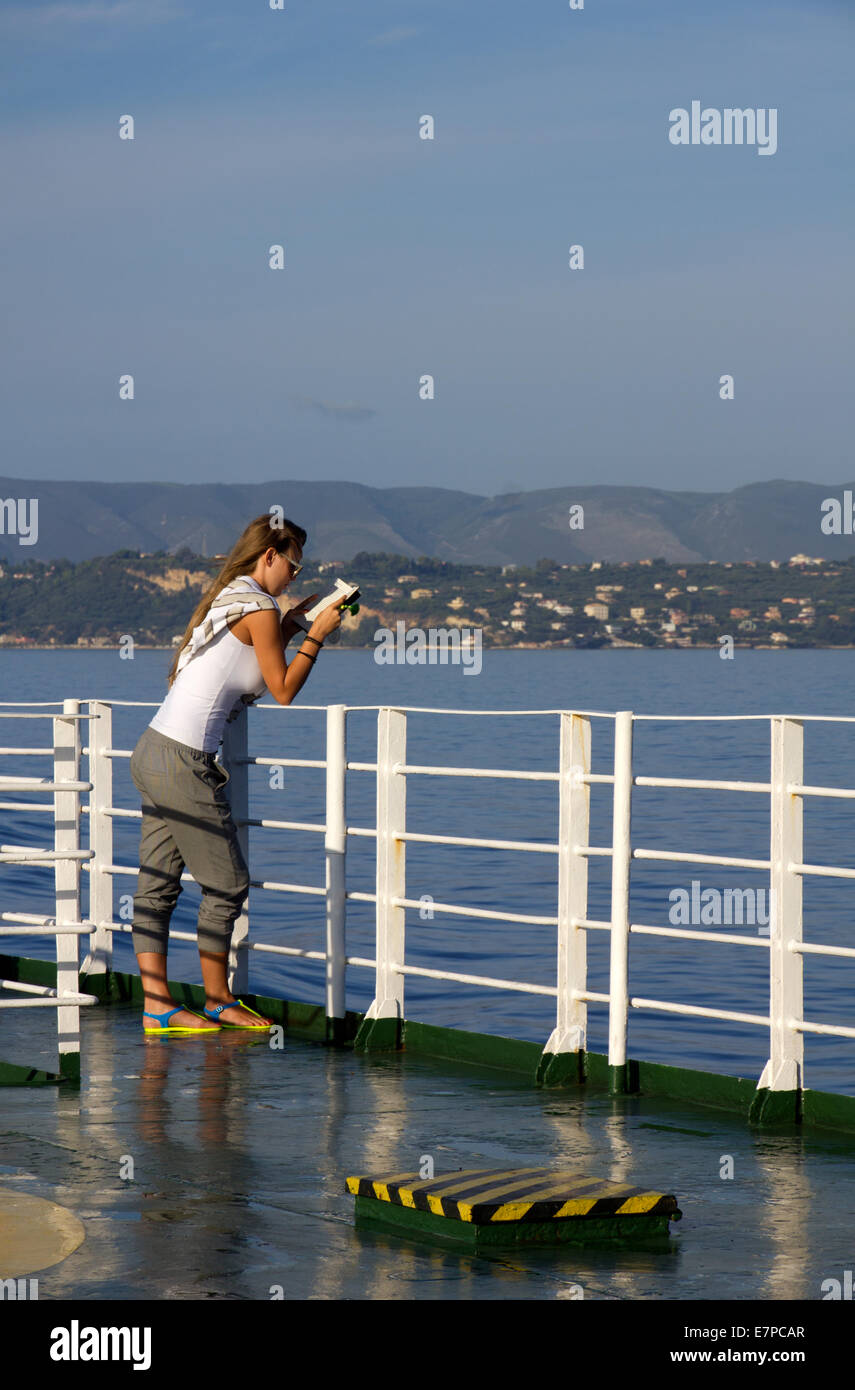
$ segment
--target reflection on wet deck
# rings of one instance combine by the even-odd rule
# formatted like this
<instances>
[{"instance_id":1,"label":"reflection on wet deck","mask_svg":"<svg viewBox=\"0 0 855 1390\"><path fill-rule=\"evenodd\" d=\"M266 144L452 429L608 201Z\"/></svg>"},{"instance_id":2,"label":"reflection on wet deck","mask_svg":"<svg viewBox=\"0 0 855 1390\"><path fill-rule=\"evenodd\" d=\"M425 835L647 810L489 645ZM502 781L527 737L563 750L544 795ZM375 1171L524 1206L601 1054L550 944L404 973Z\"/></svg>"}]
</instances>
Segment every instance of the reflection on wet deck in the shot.
<instances>
[{"instance_id":1,"label":"reflection on wet deck","mask_svg":"<svg viewBox=\"0 0 855 1390\"><path fill-rule=\"evenodd\" d=\"M0 1185L59 1203L83 1221L87 1239L68 1258L38 1275L40 1299L285 1298L341 1299L547 1299L584 1297L590 1299L820 1299L822 1281L850 1266L855 1193L855 1139L754 1133L740 1119L667 1101L537 1089L521 1076L401 1054L368 1056L289 1039L281 1051L246 1033L143 1041L138 1007L118 1005L91 1011L85 1020L83 1081L78 1091L69 1086L4 1090L0 1136ZM654 1250L552 1249L472 1255L353 1230L353 1200L344 1189L346 1173L414 1169L428 1153L439 1171L472 1166L572 1165L611 1180L659 1187L676 1194L685 1217L662 1246ZM32 1012L27 1028L47 1034L51 1023ZM9 1056L8 1040L0 1034L0 1055Z\"/></svg>"}]
</instances>

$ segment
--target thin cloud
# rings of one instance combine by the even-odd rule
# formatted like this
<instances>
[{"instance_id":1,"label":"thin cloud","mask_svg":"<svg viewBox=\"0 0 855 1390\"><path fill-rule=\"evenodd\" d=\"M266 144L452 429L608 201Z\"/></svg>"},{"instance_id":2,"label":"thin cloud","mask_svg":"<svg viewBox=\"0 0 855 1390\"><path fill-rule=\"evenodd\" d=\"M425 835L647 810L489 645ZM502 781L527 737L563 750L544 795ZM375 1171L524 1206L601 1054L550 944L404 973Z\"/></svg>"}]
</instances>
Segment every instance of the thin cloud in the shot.
<instances>
[{"instance_id":1,"label":"thin cloud","mask_svg":"<svg viewBox=\"0 0 855 1390\"><path fill-rule=\"evenodd\" d=\"M377 412L373 409L361 406L356 403L349 403L337 404L318 400L300 395L290 397L293 403L300 409L311 409L327 418L342 421L360 422L373 417Z\"/></svg>"},{"instance_id":2,"label":"thin cloud","mask_svg":"<svg viewBox=\"0 0 855 1390\"><path fill-rule=\"evenodd\" d=\"M366 46L389 46L404 42L419 35L423 30L412 27L398 26L382 32L366 41Z\"/></svg>"},{"instance_id":3,"label":"thin cloud","mask_svg":"<svg viewBox=\"0 0 855 1390\"><path fill-rule=\"evenodd\" d=\"M90 0L59 0L43 6L21 5L8 6L0 14L0 28L21 34L32 33L48 35L55 29L71 27L85 28L92 25L147 24L168 21L182 17L187 12L166 0Z\"/></svg>"}]
</instances>

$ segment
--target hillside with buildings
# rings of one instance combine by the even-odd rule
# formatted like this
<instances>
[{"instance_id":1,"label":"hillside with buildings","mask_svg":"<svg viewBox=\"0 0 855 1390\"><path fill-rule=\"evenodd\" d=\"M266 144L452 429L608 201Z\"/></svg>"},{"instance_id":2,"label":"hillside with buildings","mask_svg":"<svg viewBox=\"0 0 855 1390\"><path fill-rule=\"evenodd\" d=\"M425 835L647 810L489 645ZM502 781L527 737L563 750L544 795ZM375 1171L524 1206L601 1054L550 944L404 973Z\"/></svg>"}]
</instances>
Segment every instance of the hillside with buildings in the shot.
<instances>
[{"instance_id":1,"label":"hillside with buildings","mask_svg":"<svg viewBox=\"0 0 855 1390\"><path fill-rule=\"evenodd\" d=\"M327 592L336 576L359 584L362 594L360 612L342 626L342 645L373 647L378 628L480 628L485 647L713 646L729 635L736 645L778 647L855 646L855 560L830 561L798 554L787 561L676 564L650 559L637 562L570 564L543 558L534 566L463 566L426 557L361 553L349 561L307 562L293 599ZM193 555L127 551L79 563L26 561L0 565L0 645L113 646L130 635L139 645L170 646L179 641L199 597L218 571L221 560Z\"/></svg>"}]
</instances>

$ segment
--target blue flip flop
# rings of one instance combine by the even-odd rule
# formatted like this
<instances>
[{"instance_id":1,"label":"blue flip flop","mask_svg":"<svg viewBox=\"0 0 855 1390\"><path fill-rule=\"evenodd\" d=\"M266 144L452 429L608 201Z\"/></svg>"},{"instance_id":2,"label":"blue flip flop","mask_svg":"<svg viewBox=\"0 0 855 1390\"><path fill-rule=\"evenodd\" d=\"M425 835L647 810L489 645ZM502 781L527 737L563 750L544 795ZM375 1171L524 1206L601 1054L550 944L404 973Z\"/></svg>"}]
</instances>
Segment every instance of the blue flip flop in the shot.
<instances>
[{"instance_id":1,"label":"blue flip flop","mask_svg":"<svg viewBox=\"0 0 855 1390\"><path fill-rule=\"evenodd\" d=\"M260 1015L238 998L232 1003L219 1004L212 1009L203 1008L201 1012L209 1021L219 1022L219 1017L225 1009L240 1006L255 1017L261 1019ZM222 1022L218 1025L224 1029L239 1029L263 1032L263 1028L259 1028L255 1025L245 1024L235 1024ZM269 1029L274 1025L266 1024Z\"/></svg>"},{"instance_id":2,"label":"blue flip flop","mask_svg":"<svg viewBox=\"0 0 855 1390\"><path fill-rule=\"evenodd\" d=\"M215 1031L209 1028L204 1029L191 1027L168 1026L168 1020L179 1012L194 1012L185 1008L185 1006L178 1006L161 1014L156 1014L144 1011L142 1016L152 1018L158 1021L158 1027L151 1027L144 1025L143 1032L151 1034L169 1033L174 1034L192 1034L207 1033ZM210 1020L216 1022L216 1019Z\"/></svg>"}]
</instances>

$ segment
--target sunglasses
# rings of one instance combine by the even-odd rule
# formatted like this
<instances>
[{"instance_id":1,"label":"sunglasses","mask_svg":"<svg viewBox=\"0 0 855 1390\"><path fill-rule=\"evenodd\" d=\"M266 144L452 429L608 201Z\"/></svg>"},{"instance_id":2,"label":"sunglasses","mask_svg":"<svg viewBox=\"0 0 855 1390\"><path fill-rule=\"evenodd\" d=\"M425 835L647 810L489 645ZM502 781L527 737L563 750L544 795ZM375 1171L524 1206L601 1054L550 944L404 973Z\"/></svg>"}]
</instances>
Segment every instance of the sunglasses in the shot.
<instances>
[{"instance_id":1,"label":"sunglasses","mask_svg":"<svg viewBox=\"0 0 855 1390\"><path fill-rule=\"evenodd\" d=\"M290 558L286 556L290 569L292 579L297 577L303 568L303 564L293 562Z\"/></svg>"}]
</instances>

